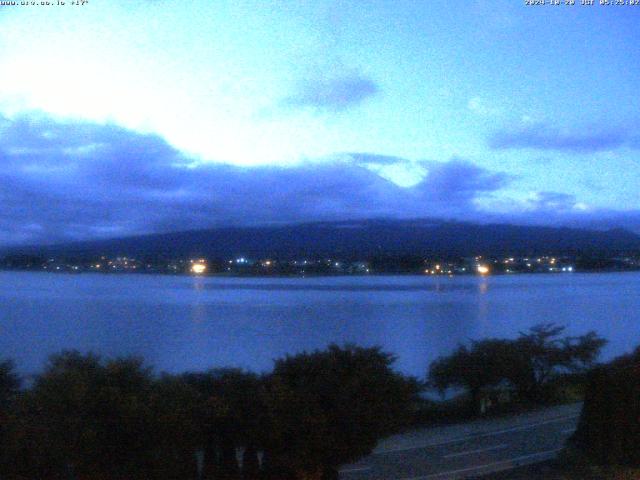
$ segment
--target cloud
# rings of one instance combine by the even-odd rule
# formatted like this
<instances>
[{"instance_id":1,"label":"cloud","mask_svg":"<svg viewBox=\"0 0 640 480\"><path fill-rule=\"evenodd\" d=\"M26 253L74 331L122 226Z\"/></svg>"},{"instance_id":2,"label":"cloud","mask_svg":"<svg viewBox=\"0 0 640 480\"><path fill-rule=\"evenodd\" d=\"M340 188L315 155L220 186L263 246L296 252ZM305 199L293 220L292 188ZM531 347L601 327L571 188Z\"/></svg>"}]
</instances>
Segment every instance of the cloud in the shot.
<instances>
[{"instance_id":1,"label":"cloud","mask_svg":"<svg viewBox=\"0 0 640 480\"><path fill-rule=\"evenodd\" d=\"M565 151L577 153L589 153L612 150L626 146L632 148L640 148L640 140L632 136L629 132L622 130L601 130L593 129L586 131L579 131L567 130L540 123L536 123L496 132L489 139L490 147L497 150L516 149L529 149L549 151Z\"/></svg>"},{"instance_id":2,"label":"cloud","mask_svg":"<svg viewBox=\"0 0 640 480\"><path fill-rule=\"evenodd\" d=\"M534 197L528 200L531 209L538 212L543 211L565 212L575 210L584 210L587 208L582 204L578 203L574 195L556 192L537 192Z\"/></svg>"},{"instance_id":3,"label":"cloud","mask_svg":"<svg viewBox=\"0 0 640 480\"><path fill-rule=\"evenodd\" d=\"M308 108L327 111L342 111L360 105L366 100L380 93L380 87L370 78L358 72L336 74L329 73L304 80L293 94L284 101L285 106Z\"/></svg>"},{"instance_id":4,"label":"cloud","mask_svg":"<svg viewBox=\"0 0 640 480\"><path fill-rule=\"evenodd\" d=\"M489 104L487 101L479 97L473 97L468 101L467 106L468 109L478 115L485 117L497 116L502 114L502 109Z\"/></svg>"},{"instance_id":5,"label":"cloud","mask_svg":"<svg viewBox=\"0 0 640 480\"><path fill-rule=\"evenodd\" d=\"M561 192L544 191L532 193L527 199L517 199L502 197L490 205L486 205L482 210L483 214L479 221L484 222L507 223L523 225L548 226L558 226L576 228L602 230L621 228L640 234L640 210L616 210L608 208L601 208L581 202L573 195Z\"/></svg>"},{"instance_id":6,"label":"cloud","mask_svg":"<svg viewBox=\"0 0 640 480\"><path fill-rule=\"evenodd\" d=\"M445 218L475 221L493 221L598 227L626 225L640 228L640 213L605 211L586 208L571 195L555 192L540 192L525 201L514 202L506 208L490 208L506 198L503 191L514 178L509 175L484 169L466 160L455 158L446 162L425 161L416 162L400 157L354 152L286 167L274 166L243 167L225 164L198 162L168 145L161 137L137 133L115 126L73 121L59 122L45 116L29 115L10 120L0 118L0 244L50 243L81 239L102 238L223 226L376 218ZM371 165L387 168L419 165L424 178L416 184L404 187L388 180Z\"/></svg>"},{"instance_id":7,"label":"cloud","mask_svg":"<svg viewBox=\"0 0 640 480\"><path fill-rule=\"evenodd\" d=\"M431 162L423 162L428 171L428 175L416 188L421 194L424 199L433 202L445 202L451 205L465 205L471 202L481 193L488 193L497 191L508 185L512 179L508 174L491 172L464 160L454 158L447 163Z\"/></svg>"},{"instance_id":8,"label":"cloud","mask_svg":"<svg viewBox=\"0 0 640 480\"><path fill-rule=\"evenodd\" d=\"M359 152L355 153L346 153L357 165L374 166L388 166L392 165L405 164L409 162L408 160L401 157L369 153L362 153Z\"/></svg>"},{"instance_id":9,"label":"cloud","mask_svg":"<svg viewBox=\"0 0 640 480\"><path fill-rule=\"evenodd\" d=\"M144 233L184 230L226 225L250 225L271 223L372 218L409 218L445 215L463 219L477 217L476 199L500 190L508 180L503 174L489 172L461 159L443 163L428 162L424 179L411 188L402 187L384 178L365 164L373 162L391 165L409 163L406 159L362 153L355 153L321 161L308 161L292 167L262 166L249 168L217 163L196 162L170 146L161 137L136 133L116 126L77 122L58 122L44 116L31 115L9 120L0 118L0 244L19 243L47 243L78 239L110 237Z\"/></svg>"}]
</instances>

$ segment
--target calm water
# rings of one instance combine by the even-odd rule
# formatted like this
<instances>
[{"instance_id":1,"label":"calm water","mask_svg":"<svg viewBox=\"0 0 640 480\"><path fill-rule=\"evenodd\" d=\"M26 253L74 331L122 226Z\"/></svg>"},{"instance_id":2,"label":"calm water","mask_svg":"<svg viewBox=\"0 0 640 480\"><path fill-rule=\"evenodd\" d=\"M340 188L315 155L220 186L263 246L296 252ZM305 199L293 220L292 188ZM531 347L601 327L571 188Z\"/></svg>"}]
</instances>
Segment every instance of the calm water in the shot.
<instances>
[{"instance_id":1,"label":"calm water","mask_svg":"<svg viewBox=\"0 0 640 480\"><path fill-rule=\"evenodd\" d=\"M382 346L398 356L397 368L422 377L430 360L453 349L459 342L490 336L512 337L536 323L553 321L567 326L570 334L580 334L592 329L609 339L604 358L623 353L640 344L640 273L536 275L440 278L416 277L356 277L289 279L203 278L137 275L77 275L0 272L0 357L14 358L23 372L39 371L48 354L64 349L91 350L107 356L130 354L142 355L159 370L172 372L218 366L238 366L259 371L271 369L273 359L287 353L324 347L331 342Z\"/></svg>"}]
</instances>

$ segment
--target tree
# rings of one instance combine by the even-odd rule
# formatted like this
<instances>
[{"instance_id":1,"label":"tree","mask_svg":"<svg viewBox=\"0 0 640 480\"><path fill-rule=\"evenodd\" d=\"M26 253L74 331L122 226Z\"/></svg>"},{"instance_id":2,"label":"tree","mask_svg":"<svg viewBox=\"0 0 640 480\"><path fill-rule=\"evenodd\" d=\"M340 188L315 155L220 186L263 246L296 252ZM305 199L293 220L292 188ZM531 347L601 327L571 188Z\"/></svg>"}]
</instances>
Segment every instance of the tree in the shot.
<instances>
[{"instance_id":1,"label":"tree","mask_svg":"<svg viewBox=\"0 0 640 480\"><path fill-rule=\"evenodd\" d=\"M514 348L513 342L507 340L489 339L480 341L472 341L470 347L460 345L454 353L448 356L442 357L432 362L429 368L428 383L442 393L447 389L453 387L466 389L469 394L470 400L469 406L472 414L479 412L483 390L498 383L511 375L514 365L514 361L519 361L518 354Z\"/></svg>"},{"instance_id":2,"label":"tree","mask_svg":"<svg viewBox=\"0 0 640 480\"><path fill-rule=\"evenodd\" d=\"M421 387L415 379L403 376L392 369L395 357L376 348L363 348L348 345L343 348L333 345L326 350L289 356L277 361L272 375L269 379L266 400L270 416L271 436L266 454L272 477L282 479L286 478L305 479L338 478L336 470L339 465L353 461L371 452L379 439L395 432L409 420Z\"/></svg>"},{"instance_id":3,"label":"tree","mask_svg":"<svg viewBox=\"0 0 640 480\"><path fill-rule=\"evenodd\" d=\"M19 448L28 459L24 466L28 475L40 478L65 478L90 475L94 478L142 478L142 472L150 470L153 446L150 435L152 418L148 407L152 380L150 369L144 368L140 359L131 358L102 362L98 356L71 351L52 356L43 374L37 377L33 387L25 396L21 411L20 433L23 444Z\"/></svg>"},{"instance_id":4,"label":"tree","mask_svg":"<svg viewBox=\"0 0 640 480\"><path fill-rule=\"evenodd\" d=\"M508 378L516 387L521 397L530 401L540 401L543 387L559 373L576 373L585 372L593 365L606 341L595 333L591 331L584 335L576 337L559 337L567 328L553 323L545 323L532 326L528 333L520 333L520 337L514 342L517 354L512 374Z\"/></svg>"},{"instance_id":5,"label":"tree","mask_svg":"<svg viewBox=\"0 0 640 480\"><path fill-rule=\"evenodd\" d=\"M608 364L595 369L590 373L583 407L577 430L571 439L571 443L588 456L590 461L597 464L640 466L640 384L640 346L632 354L620 357Z\"/></svg>"},{"instance_id":6,"label":"tree","mask_svg":"<svg viewBox=\"0 0 640 480\"><path fill-rule=\"evenodd\" d=\"M9 360L0 362L0 421L11 403L14 399L20 387L21 382L19 377L15 372L15 366L13 362Z\"/></svg>"},{"instance_id":7,"label":"tree","mask_svg":"<svg viewBox=\"0 0 640 480\"><path fill-rule=\"evenodd\" d=\"M155 382L151 392L150 407L153 418L151 436L155 451L154 460L155 477L161 479L171 479L180 480L197 478L197 468L196 454L202 447L204 443L203 432L202 397L198 391L180 376L164 374Z\"/></svg>"},{"instance_id":8,"label":"tree","mask_svg":"<svg viewBox=\"0 0 640 480\"><path fill-rule=\"evenodd\" d=\"M462 345L451 355L439 358L429 366L429 384L442 392L450 387L460 387L466 389L470 395L472 410L477 411L483 389L507 380L515 387L520 398L526 401L536 402L541 400L544 387L559 374L584 372L593 365L606 341L593 332L577 337L560 337L566 328L552 323L534 325L527 333L523 333L515 340L495 339L471 342L469 347Z\"/></svg>"},{"instance_id":9,"label":"tree","mask_svg":"<svg viewBox=\"0 0 640 480\"><path fill-rule=\"evenodd\" d=\"M13 407L21 384L19 376L14 372L15 368L12 361L7 360L0 362L0 475L5 470L4 466L9 464L10 460L6 456L12 421Z\"/></svg>"},{"instance_id":10,"label":"tree","mask_svg":"<svg viewBox=\"0 0 640 480\"><path fill-rule=\"evenodd\" d=\"M182 376L183 381L200 394L200 418L202 423L203 447L205 454L205 470L208 475L216 474L218 478L239 478L240 470L236 454L237 449L244 450L243 461L243 477L248 478L257 475L257 451L264 443L265 408L262 404L262 379L257 375L237 369L215 369L202 373L187 373Z\"/></svg>"}]
</instances>

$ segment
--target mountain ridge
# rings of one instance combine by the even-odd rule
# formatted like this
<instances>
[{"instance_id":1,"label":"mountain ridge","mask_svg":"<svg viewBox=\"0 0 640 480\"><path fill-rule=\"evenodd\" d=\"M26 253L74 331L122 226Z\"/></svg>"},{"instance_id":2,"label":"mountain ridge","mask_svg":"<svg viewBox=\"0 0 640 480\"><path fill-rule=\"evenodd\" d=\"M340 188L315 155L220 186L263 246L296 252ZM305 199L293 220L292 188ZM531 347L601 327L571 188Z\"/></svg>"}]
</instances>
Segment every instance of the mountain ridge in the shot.
<instances>
[{"instance_id":1,"label":"mountain ridge","mask_svg":"<svg viewBox=\"0 0 640 480\"><path fill-rule=\"evenodd\" d=\"M170 258L193 256L228 258L240 255L255 258L272 258L289 259L308 257L335 257L359 259L382 255L417 255L421 256L458 257L477 255L530 255L553 253L558 255L593 254L609 256L632 252L640 252L640 236L624 229L594 230L563 227L548 227L502 224L482 224L432 219L393 220L387 219L371 219L241 227L235 226L142 235L102 240L81 241L48 246L35 246L6 249L11 252L65 255L107 255L154 256Z\"/></svg>"}]
</instances>

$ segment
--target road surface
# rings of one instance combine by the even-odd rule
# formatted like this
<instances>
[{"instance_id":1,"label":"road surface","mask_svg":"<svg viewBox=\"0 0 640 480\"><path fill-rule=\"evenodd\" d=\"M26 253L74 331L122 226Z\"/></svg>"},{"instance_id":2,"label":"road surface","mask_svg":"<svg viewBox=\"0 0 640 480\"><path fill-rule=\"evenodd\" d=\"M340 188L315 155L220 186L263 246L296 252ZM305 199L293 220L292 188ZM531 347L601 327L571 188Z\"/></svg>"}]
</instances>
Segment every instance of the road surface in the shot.
<instances>
[{"instance_id":1,"label":"road surface","mask_svg":"<svg viewBox=\"0 0 640 480\"><path fill-rule=\"evenodd\" d=\"M340 480L446 480L466 478L554 458L563 446L568 437L575 431L582 404L572 404L505 418L477 421L465 424L419 430L392 437L381 442L371 455L352 465L343 466L340 471Z\"/></svg>"}]
</instances>

